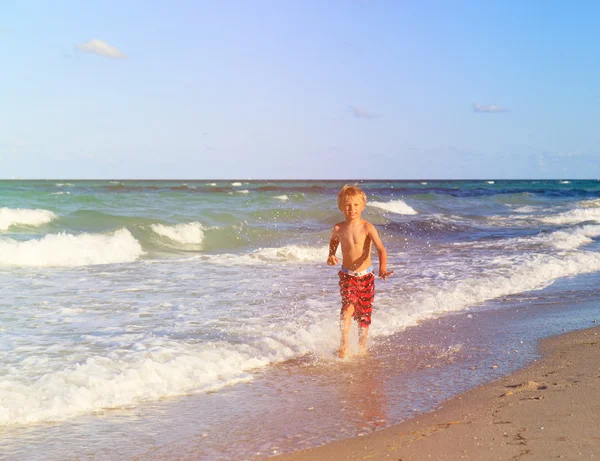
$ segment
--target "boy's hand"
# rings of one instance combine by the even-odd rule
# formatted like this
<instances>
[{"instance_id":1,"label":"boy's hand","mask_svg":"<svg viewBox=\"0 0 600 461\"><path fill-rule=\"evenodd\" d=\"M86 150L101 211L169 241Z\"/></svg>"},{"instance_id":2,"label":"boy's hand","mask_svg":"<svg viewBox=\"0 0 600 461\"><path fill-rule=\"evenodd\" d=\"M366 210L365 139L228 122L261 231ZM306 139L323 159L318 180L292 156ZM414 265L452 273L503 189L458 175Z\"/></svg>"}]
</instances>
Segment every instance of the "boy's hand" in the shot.
<instances>
[{"instance_id":1,"label":"boy's hand","mask_svg":"<svg viewBox=\"0 0 600 461\"><path fill-rule=\"evenodd\" d=\"M388 277L394 274L394 271L381 270L380 268L379 274L379 278L381 278L385 281L387 277Z\"/></svg>"},{"instance_id":2,"label":"boy's hand","mask_svg":"<svg viewBox=\"0 0 600 461\"><path fill-rule=\"evenodd\" d=\"M338 258L334 255L329 255L328 260L327 258L327 263L329 266L333 266L338 264Z\"/></svg>"}]
</instances>

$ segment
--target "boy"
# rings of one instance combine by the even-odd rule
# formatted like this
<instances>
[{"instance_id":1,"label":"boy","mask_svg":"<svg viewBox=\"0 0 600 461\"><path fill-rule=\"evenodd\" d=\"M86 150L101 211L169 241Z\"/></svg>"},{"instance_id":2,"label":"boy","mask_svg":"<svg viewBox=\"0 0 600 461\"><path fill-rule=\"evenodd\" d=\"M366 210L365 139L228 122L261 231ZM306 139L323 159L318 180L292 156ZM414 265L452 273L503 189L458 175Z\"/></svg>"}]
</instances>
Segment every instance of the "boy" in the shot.
<instances>
[{"instance_id":1,"label":"boy","mask_svg":"<svg viewBox=\"0 0 600 461\"><path fill-rule=\"evenodd\" d=\"M374 295L374 275L371 260L372 243L376 247L379 259L379 277L384 280L394 272L387 270L387 253L374 226L360 216L366 205L366 194L357 186L344 185L338 194L338 206L345 216L345 221L339 223L334 226L330 243L327 264L334 267L339 262L335 254L340 242L343 257L339 283L342 302L340 317L341 341L338 356L342 358L346 357L348 350L348 337L352 316L359 323L359 342L361 353L366 353L366 345Z\"/></svg>"}]
</instances>

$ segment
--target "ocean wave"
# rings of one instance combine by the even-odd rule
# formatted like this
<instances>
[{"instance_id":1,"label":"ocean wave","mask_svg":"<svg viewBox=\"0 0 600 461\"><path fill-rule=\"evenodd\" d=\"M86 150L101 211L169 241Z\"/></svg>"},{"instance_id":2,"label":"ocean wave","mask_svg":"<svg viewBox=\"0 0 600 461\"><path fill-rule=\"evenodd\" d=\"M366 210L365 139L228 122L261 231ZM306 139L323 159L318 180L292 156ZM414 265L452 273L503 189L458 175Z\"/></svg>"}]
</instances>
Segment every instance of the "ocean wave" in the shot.
<instances>
[{"instance_id":1,"label":"ocean wave","mask_svg":"<svg viewBox=\"0 0 600 461\"><path fill-rule=\"evenodd\" d=\"M84 234L74 235L66 233L49 234L40 239L21 241L5 238L0 238L0 266L25 266L30 267L67 266L81 266L116 263L132 262L144 254L142 247L127 229L120 229L110 234Z\"/></svg>"},{"instance_id":2,"label":"ocean wave","mask_svg":"<svg viewBox=\"0 0 600 461\"><path fill-rule=\"evenodd\" d=\"M556 231L546 235L531 237L535 240L540 240L548 243L557 249L562 250L574 250L593 242L593 238L600 236L600 226L596 225L587 225L582 227L572 229Z\"/></svg>"},{"instance_id":3,"label":"ocean wave","mask_svg":"<svg viewBox=\"0 0 600 461\"><path fill-rule=\"evenodd\" d=\"M588 221L593 221L600 222L600 209L596 208L588 208L582 209L578 208L573 210L553 215L536 217L539 221L550 224L569 224L580 223Z\"/></svg>"},{"instance_id":4,"label":"ocean wave","mask_svg":"<svg viewBox=\"0 0 600 461\"><path fill-rule=\"evenodd\" d=\"M474 230L472 227L460 222L452 217L445 218L440 215L421 219L414 219L403 222L391 222L380 226L388 231L404 236L411 236L423 238L431 237L438 238L443 238L462 233L468 233Z\"/></svg>"},{"instance_id":5,"label":"ocean wave","mask_svg":"<svg viewBox=\"0 0 600 461\"><path fill-rule=\"evenodd\" d=\"M515 250L526 251L535 250L543 252L544 247L550 247L553 251L557 250L568 251L576 250L583 246L593 242L593 239L600 236L600 225L584 225L584 226L550 232L537 233L537 234L524 237L517 237L487 241L459 242L452 244L456 247L482 248L504 250Z\"/></svg>"},{"instance_id":6,"label":"ocean wave","mask_svg":"<svg viewBox=\"0 0 600 461\"><path fill-rule=\"evenodd\" d=\"M288 245L288 246L268 248L261 248L248 253L240 254L228 253L203 255L199 257L208 262L219 265L223 264L232 265L244 265L269 264L274 262L287 263L285 262L302 263L311 263L318 262L323 263L326 261L329 249L328 246L314 246Z\"/></svg>"},{"instance_id":7,"label":"ocean wave","mask_svg":"<svg viewBox=\"0 0 600 461\"><path fill-rule=\"evenodd\" d=\"M596 225L586 225L584 226L570 229L560 230L548 233L545 233L526 238L514 239L519 243L536 243L548 245L556 249L565 251L576 250L585 245L592 243L593 238L600 236L600 226Z\"/></svg>"},{"instance_id":8,"label":"ocean wave","mask_svg":"<svg viewBox=\"0 0 600 461\"><path fill-rule=\"evenodd\" d=\"M202 245L205 237L204 228L200 222L192 222L188 223L172 225L154 224L150 226L153 231L160 236L168 239L174 242L185 245L191 244L192 245Z\"/></svg>"},{"instance_id":9,"label":"ocean wave","mask_svg":"<svg viewBox=\"0 0 600 461\"><path fill-rule=\"evenodd\" d=\"M600 198L594 198L596 199L585 200L579 201L577 204L578 207L587 208L600 208Z\"/></svg>"},{"instance_id":10,"label":"ocean wave","mask_svg":"<svg viewBox=\"0 0 600 461\"><path fill-rule=\"evenodd\" d=\"M269 359L257 356L259 352L247 346L236 347L223 344L207 344L198 350L173 341L143 340L132 344L130 352L122 351L117 358L106 356L93 356L79 364L45 374L26 385L21 377L4 376L0 391L0 425L30 424L38 422L59 421L81 414L103 409L127 407L140 402L195 392L210 391L253 379L244 371L266 365Z\"/></svg>"},{"instance_id":11,"label":"ocean wave","mask_svg":"<svg viewBox=\"0 0 600 461\"><path fill-rule=\"evenodd\" d=\"M545 288L560 278L600 271L600 253L592 252L576 252L557 256L546 254L531 254L516 258L506 257L495 258L494 263L499 269L486 271L484 276L474 276L461 280L423 287L418 293L411 293L406 299L403 295L392 297L384 295L379 298L386 307L378 311L379 316L376 328L372 329L374 335L387 335L395 333L419 322L445 313L476 307L487 301L507 296ZM394 306L404 306L399 308Z\"/></svg>"},{"instance_id":12,"label":"ocean wave","mask_svg":"<svg viewBox=\"0 0 600 461\"><path fill-rule=\"evenodd\" d=\"M249 254L250 257L259 259L275 261L294 261L309 262L326 261L329 247L327 246L318 247L295 245L290 245L277 248L263 248L256 250Z\"/></svg>"},{"instance_id":13,"label":"ocean wave","mask_svg":"<svg viewBox=\"0 0 600 461\"><path fill-rule=\"evenodd\" d=\"M368 205L377 208L390 212L398 214L411 215L417 214L418 212L401 200L393 200L388 202L378 202L376 201L372 202L368 202Z\"/></svg>"},{"instance_id":14,"label":"ocean wave","mask_svg":"<svg viewBox=\"0 0 600 461\"><path fill-rule=\"evenodd\" d=\"M6 230L12 226L24 225L27 226L39 226L48 223L59 217L51 211L42 209L14 209L3 207L5 208L0 208L0 231Z\"/></svg>"},{"instance_id":15,"label":"ocean wave","mask_svg":"<svg viewBox=\"0 0 600 461\"><path fill-rule=\"evenodd\" d=\"M521 206L513 209L514 212L521 213L531 213L535 212L539 210L539 207L531 206Z\"/></svg>"}]
</instances>

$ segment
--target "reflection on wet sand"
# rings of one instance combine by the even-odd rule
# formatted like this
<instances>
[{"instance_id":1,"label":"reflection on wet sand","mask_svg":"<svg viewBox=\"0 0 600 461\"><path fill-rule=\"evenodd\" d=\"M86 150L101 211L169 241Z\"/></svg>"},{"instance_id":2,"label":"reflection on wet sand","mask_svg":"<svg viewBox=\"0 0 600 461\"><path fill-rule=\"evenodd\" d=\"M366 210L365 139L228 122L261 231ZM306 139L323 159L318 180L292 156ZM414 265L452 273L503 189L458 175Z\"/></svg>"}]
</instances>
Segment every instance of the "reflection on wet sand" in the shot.
<instances>
[{"instance_id":1,"label":"reflection on wet sand","mask_svg":"<svg viewBox=\"0 0 600 461\"><path fill-rule=\"evenodd\" d=\"M349 417L355 421L355 427L360 428L360 433L370 432L385 426L387 409L386 404L386 397L383 391L383 378L380 372L384 364L380 360L367 357L356 357L351 364L340 364L340 382L336 389L340 394L340 402L342 407L341 418Z\"/></svg>"}]
</instances>

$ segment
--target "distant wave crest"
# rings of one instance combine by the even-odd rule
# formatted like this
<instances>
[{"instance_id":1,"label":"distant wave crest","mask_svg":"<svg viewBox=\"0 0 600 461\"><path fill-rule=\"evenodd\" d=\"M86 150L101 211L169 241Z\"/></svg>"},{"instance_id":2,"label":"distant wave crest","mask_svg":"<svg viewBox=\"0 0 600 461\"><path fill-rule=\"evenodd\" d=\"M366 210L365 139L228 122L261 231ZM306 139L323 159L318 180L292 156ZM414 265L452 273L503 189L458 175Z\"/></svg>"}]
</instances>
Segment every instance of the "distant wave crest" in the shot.
<instances>
[{"instance_id":1,"label":"distant wave crest","mask_svg":"<svg viewBox=\"0 0 600 461\"><path fill-rule=\"evenodd\" d=\"M5 208L0 208L0 231L6 230L12 226L24 225L29 226L39 226L50 222L58 217L56 214L51 211L42 209L14 209L3 207Z\"/></svg>"},{"instance_id":2,"label":"distant wave crest","mask_svg":"<svg viewBox=\"0 0 600 461\"><path fill-rule=\"evenodd\" d=\"M401 200L393 200L389 202L369 202L368 205L374 207L390 212L398 214L411 215L415 215L419 213L411 207Z\"/></svg>"},{"instance_id":3,"label":"distant wave crest","mask_svg":"<svg viewBox=\"0 0 600 461\"><path fill-rule=\"evenodd\" d=\"M200 222L190 222L192 223L187 223L172 225L155 224L151 225L151 229L157 234L170 240L177 243L187 245L185 244L201 245L204 240L204 228Z\"/></svg>"}]
</instances>

